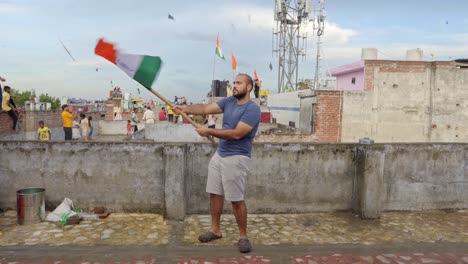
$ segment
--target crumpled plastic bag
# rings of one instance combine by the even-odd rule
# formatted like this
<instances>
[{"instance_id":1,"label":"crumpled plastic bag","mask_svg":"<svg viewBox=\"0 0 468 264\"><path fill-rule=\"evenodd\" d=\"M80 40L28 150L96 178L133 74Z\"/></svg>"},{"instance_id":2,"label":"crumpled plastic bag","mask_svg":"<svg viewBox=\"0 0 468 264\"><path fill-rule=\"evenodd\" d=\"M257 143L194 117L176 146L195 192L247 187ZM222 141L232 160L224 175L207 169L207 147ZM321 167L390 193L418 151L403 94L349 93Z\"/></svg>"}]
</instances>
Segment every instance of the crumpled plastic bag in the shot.
<instances>
[{"instance_id":1,"label":"crumpled plastic bag","mask_svg":"<svg viewBox=\"0 0 468 264\"><path fill-rule=\"evenodd\" d=\"M73 203L71 199L67 198L65 198L61 204L52 212L47 215L46 219L47 221L56 222L62 222L62 224L66 223L67 218L77 214L77 212L73 211L74 209Z\"/></svg>"}]
</instances>

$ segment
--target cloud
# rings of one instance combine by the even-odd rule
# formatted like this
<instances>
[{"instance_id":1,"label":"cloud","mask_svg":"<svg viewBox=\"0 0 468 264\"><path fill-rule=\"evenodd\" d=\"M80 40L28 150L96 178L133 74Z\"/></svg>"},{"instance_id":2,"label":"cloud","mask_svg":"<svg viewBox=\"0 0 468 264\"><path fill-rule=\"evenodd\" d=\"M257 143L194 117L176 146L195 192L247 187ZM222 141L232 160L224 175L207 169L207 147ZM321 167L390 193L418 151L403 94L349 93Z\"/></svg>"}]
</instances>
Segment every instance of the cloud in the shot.
<instances>
[{"instance_id":1,"label":"cloud","mask_svg":"<svg viewBox=\"0 0 468 264\"><path fill-rule=\"evenodd\" d=\"M28 10L25 6L8 1L0 1L0 15L17 15L26 14Z\"/></svg>"},{"instance_id":2,"label":"cloud","mask_svg":"<svg viewBox=\"0 0 468 264\"><path fill-rule=\"evenodd\" d=\"M348 43L351 39L353 37L357 36L358 32L352 29L343 28L337 25L337 24L325 22L325 28L323 37L323 41L329 44L344 44Z\"/></svg>"}]
</instances>

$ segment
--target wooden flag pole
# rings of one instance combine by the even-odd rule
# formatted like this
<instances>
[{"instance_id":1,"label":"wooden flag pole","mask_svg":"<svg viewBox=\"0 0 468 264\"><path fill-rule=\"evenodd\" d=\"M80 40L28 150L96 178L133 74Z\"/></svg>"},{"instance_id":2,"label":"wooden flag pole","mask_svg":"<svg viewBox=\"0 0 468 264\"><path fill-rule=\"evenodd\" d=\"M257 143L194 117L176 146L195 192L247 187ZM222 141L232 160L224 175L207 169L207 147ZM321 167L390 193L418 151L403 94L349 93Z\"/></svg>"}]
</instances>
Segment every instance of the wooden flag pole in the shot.
<instances>
[{"instance_id":1,"label":"wooden flag pole","mask_svg":"<svg viewBox=\"0 0 468 264\"><path fill-rule=\"evenodd\" d=\"M153 89L152 88L144 87L146 88L152 93L173 109L174 107L174 105L172 103L159 93ZM181 113L181 116L184 118L191 124L195 127L197 128L201 126L201 125L195 122L184 113ZM213 137L209 136L208 135L208 140L210 141L214 144L216 144L216 143Z\"/></svg>"}]
</instances>

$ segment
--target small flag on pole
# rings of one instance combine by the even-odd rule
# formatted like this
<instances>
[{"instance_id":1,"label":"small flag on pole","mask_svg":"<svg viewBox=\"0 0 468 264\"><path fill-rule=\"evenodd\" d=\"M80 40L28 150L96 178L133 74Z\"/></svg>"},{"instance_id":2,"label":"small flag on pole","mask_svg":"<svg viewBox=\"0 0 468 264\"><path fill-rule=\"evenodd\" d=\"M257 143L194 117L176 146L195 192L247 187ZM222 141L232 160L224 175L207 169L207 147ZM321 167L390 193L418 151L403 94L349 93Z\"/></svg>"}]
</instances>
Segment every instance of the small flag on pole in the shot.
<instances>
[{"instance_id":1,"label":"small flag on pole","mask_svg":"<svg viewBox=\"0 0 468 264\"><path fill-rule=\"evenodd\" d=\"M215 50L217 57L218 55L221 59L225 60L225 58L221 50L219 38L219 33L218 33L216 41L216 50Z\"/></svg>"},{"instance_id":2,"label":"small flag on pole","mask_svg":"<svg viewBox=\"0 0 468 264\"><path fill-rule=\"evenodd\" d=\"M231 56L232 62L232 67L233 71L236 71L237 69L237 64L236 57L235 59L233 52Z\"/></svg>"},{"instance_id":3,"label":"small flag on pole","mask_svg":"<svg viewBox=\"0 0 468 264\"><path fill-rule=\"evenodd\" d=\"M114 64L122 70L128 75L148 89L150 89L153 83L157 77L161 69L162 65L162 61L160 57L143 55L129 54L121 52L115 48L114 44L106 42L101 38L98 42L95 48L95 54L96 54L106 59Z\"/></svg>"}]
</instances>

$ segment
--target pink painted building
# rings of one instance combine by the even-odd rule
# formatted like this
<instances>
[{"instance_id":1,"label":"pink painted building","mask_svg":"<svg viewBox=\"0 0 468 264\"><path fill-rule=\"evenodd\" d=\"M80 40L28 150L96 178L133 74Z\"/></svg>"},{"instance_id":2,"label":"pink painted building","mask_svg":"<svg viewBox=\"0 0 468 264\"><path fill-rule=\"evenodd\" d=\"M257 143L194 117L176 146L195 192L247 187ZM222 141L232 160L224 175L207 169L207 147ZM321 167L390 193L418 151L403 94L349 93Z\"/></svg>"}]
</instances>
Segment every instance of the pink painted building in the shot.
<instances>
[{"instance_id":1,"label":"pink painted building","mask_svg":"<svg viewBox=\"0 0 468 264\"><path fill-rule=\"evenodd\" d=\"M336 77L336 90L364 90L365 80L365 61L359 61L354 63L341 66L335 68L330 70L331 76Z\"/></svg>"}]
</instances>

